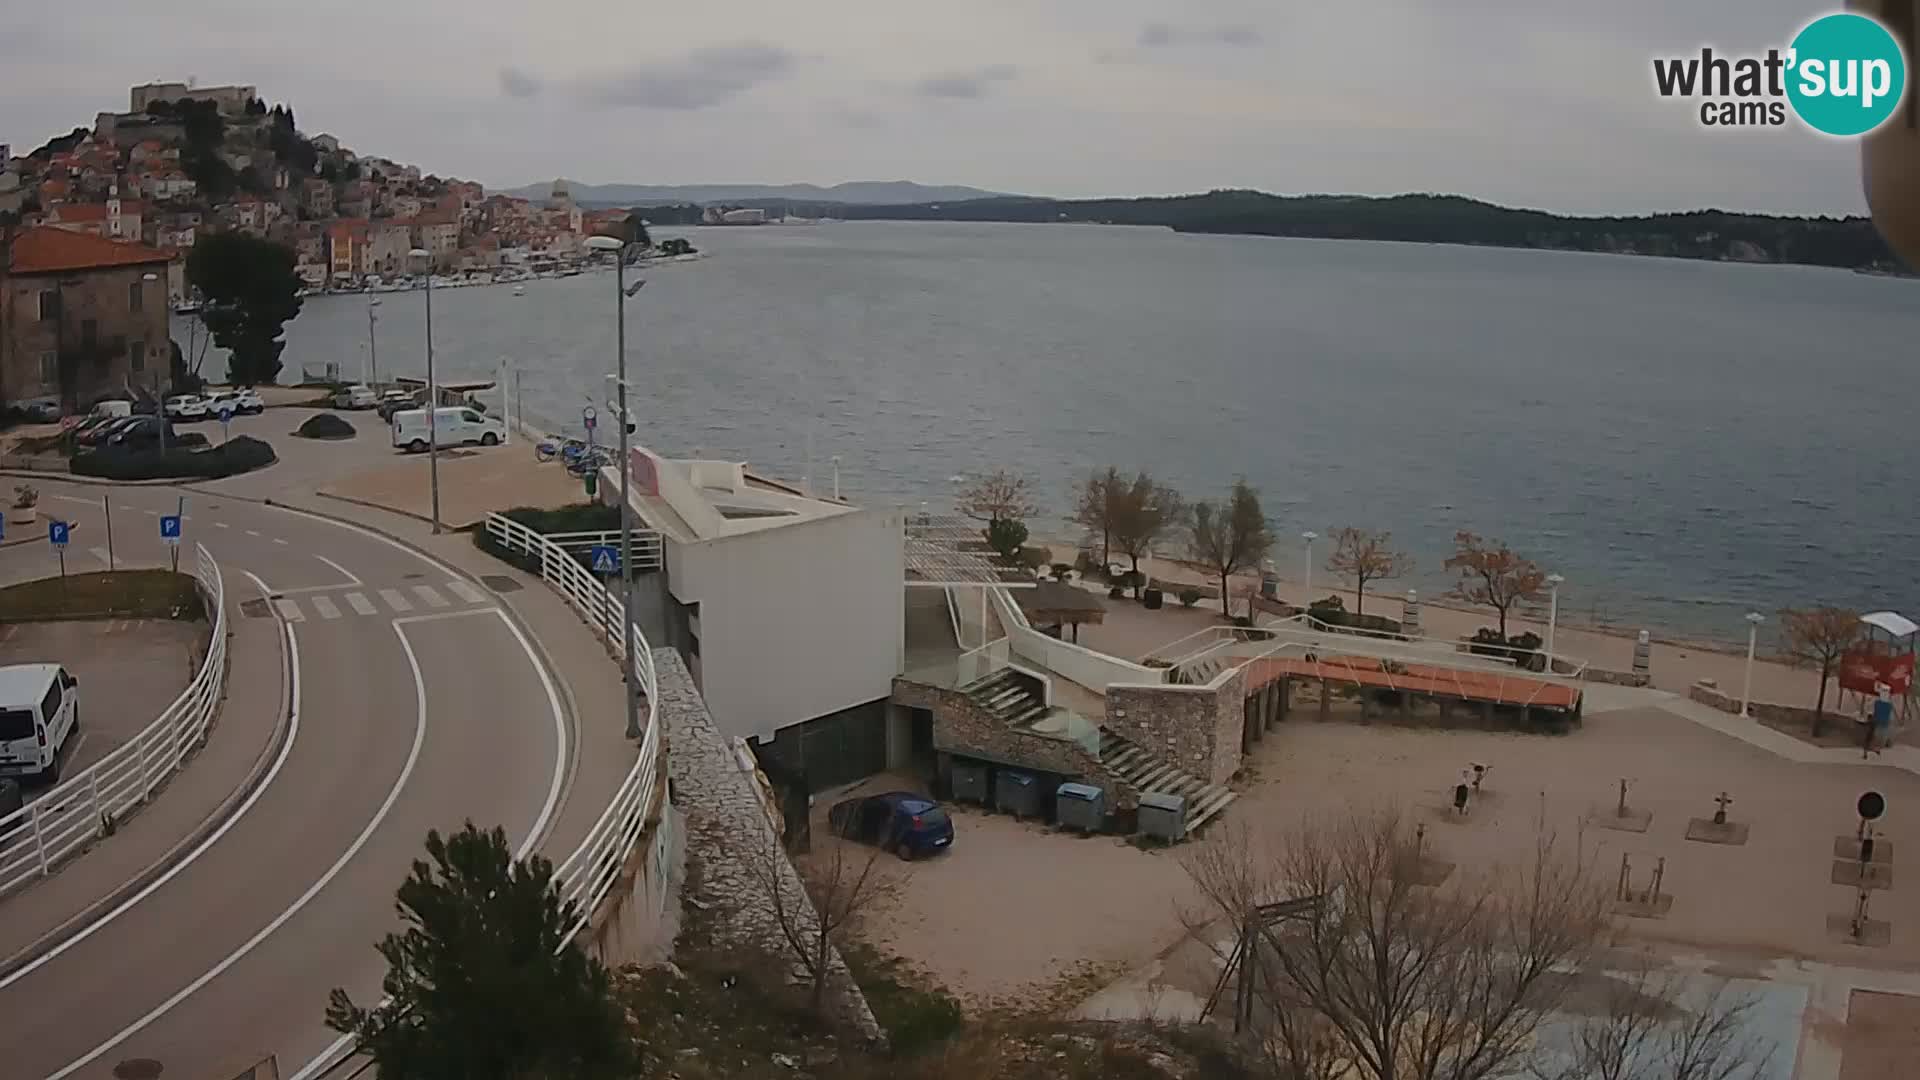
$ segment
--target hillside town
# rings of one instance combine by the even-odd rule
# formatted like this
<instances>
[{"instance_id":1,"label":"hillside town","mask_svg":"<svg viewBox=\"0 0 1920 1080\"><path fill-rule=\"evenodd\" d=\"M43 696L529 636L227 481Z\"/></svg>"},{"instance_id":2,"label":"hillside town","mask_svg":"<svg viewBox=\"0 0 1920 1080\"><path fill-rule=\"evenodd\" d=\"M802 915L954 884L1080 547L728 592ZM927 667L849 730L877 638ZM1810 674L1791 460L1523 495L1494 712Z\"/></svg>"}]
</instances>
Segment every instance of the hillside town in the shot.
<instances>
[{"instance_id":1,"label":"hillside town","mask_svg":"<svg viewBox=\"0 0 1920 1080\"><path fill-rule=\"evenodd\" d=\"M622 210L583 211L559 180L544 203L502 194L488 195L479 182L425 173L417 166L357 153L331 134L303 135L288 107L267 105L254 86L205 86L159 81L130 88L126 112L101 111L90 128L78 128L21 157L0 142L0 221L27 228L46 226L144 246L169 255L169 294L176 303L184 299L183 254L214 231L236 231L282 243L296 252L298 274L309 290L352 290L395 280L425 268L409 265L411 251L431 252L434 273L456 275L550 269L585 256L584 237L614 228L627 214Z\"/></svg>"}]
</instances>

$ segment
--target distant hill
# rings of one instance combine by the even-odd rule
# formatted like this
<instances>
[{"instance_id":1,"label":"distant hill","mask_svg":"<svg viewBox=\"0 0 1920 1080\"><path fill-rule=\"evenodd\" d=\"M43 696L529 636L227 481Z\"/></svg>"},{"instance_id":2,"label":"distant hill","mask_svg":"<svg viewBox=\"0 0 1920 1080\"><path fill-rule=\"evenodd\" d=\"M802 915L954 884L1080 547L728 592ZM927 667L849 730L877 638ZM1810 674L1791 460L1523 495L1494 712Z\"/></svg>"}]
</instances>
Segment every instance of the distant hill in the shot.
<instances>
[{"instance_id":1,"label":"distant hill","mask_svg":"<svg viewBox=\"0 0 1920 1080\"><path fill-rule=\"evenodd\" d=\"M1330 195L1282 196L1247 190L1218 190L1203 195L1068 201L1013 197L941 204L857 205L836 208L833 215L841 219L1077 223L1162 226L1183 232L1477 245L1604 252L1727 261L1793 263L1887 272L1900 272L1900 264L1865 217L1794 217L1709 210L1636 216L1580 217L1504 207L1459 196L1414 194L1386 197Z\"/></svg>"},{"instance_id":2,"label":"distant hill","mask_svg":"<svg viewBox=\"0 0 1920 1080\"><path fill-rule=\"evenodd\" d=\"M699 204L775 200L874 205L893 205L952 202L986 198L1005 198L1006 194L957 185L924 185L907 181L853 181L827 187L811 184L763 185L651 185L617 184L592 185L568 181L572 196L577 203L620 205L691 203ZM547 197L553 183L549 181L511 189L505 194L537 200Z\"/></svg>"}]
</instances>

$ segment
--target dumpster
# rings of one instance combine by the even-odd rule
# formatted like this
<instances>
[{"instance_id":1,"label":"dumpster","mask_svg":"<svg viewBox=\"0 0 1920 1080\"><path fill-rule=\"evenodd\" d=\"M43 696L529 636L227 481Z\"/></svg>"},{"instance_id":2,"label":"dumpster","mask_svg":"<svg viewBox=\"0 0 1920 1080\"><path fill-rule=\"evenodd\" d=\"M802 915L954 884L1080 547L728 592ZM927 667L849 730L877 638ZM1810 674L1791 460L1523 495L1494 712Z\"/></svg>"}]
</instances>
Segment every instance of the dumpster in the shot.
<instances>
[{"instance_id":1,"label":"dumpster","mask_svg":"<svg viewBox=\"0 0 1920 1080\"><path fill-rule=\"evenodd\" d=\"M1041 788L1032 774L1013 770L1000 770L996 776L995 791L995 808L1000 811L1010 813L1017 818L1040 815L1041 811Z\"/></svg>"},{"instance_id":2,"label":"dumpster","mask_svg":"<svg viewBox=\"0 0 1920 1080\"><path fill-rule=\"evenodd\" d=\"M990 770L984 765L966 763L956 760L951 765L952 798L956 801L969 801L984 805L988 804L989 796L988 779Z\"/></svg>"},{"instance_id":3,"label":"dumpster","mask_svg":"<svg viewBox=\"0 0 1920 1080\"><path fill-rule=\"evenodd\" d=\"M1183 796L1162 792L1147 792L1139 797L1137 819L1139 832L1145 836L1171 843L1185 839L1185 800Z\"/></svg>"},{"instance_id":4,"label":"dumpster","mask_svg":"<svg viewBox=\"0 0 1920 1080\"><path fill-rule=\"evenodd\" d=\"M1056 792L1056 822L1063 827L1077 828L1087 832L1102 831L1106 812L1103 790L1096 786L1081 783L1069 782L1058 785Z\"/></svg>"}]
</instances>

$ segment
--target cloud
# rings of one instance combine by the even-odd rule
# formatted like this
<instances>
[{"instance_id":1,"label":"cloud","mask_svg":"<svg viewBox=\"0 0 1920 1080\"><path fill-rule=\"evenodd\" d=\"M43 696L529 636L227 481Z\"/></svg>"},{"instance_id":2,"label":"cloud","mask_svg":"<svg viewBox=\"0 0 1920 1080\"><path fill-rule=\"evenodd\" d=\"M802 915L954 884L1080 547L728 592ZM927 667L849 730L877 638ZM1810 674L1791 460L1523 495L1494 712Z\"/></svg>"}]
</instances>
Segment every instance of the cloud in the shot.
<instances>
[{"instance_id":1,"label":"cloud","mask_svg":"<svg viewBox=\"0 0 1920 1080\"><path fill-rule=\"evenodd\" d=\"M513 67L502 67L497 75L502 92L511 97L525 99L537 96L543 88L542 81L534 75Z\"/></svg>"},{"instance_id":2,"label":"cloud","mask_svg":"<svg viewBox=\"0 0 1920 1080\"><path fill-rule=\"evenodd\" d=\"M594 105L678 110L693 110L714 106L764 83L786 76L796 64L795 56L786 50L761 43L748 42L731 45L700 48L673 60L642 64L585 78L577 88L586 101Z\"/></svg>"},{"instance_id":3,"label":"cloud","mask_svg":"<svg viewBox=\"0 0 1920 1080\"><path fill-rule=\"evenodd\" d=\"M1257 27L1244 24L1233 24L1210 27L1179 26L1156 22L1144 26L1137 40L1138 47L1150 49L1187 45L1219 45L1231 47L1246 47L1259 44L1264 37Z\"/></svg>"},{"instance_id":4,"label":"cloud","mask_svg":"<svg viewBox=\"0 0 1920 1080\"><path fill-rule=\"evenodd\" d=\"M994 84L1009 81L1017 77L1019 69L1009 64L995 64L968 71L940 73L920 80L914 87L915 93L923 97L954 100L969 100L984 97Z\"/></svg>"}]
</instances>

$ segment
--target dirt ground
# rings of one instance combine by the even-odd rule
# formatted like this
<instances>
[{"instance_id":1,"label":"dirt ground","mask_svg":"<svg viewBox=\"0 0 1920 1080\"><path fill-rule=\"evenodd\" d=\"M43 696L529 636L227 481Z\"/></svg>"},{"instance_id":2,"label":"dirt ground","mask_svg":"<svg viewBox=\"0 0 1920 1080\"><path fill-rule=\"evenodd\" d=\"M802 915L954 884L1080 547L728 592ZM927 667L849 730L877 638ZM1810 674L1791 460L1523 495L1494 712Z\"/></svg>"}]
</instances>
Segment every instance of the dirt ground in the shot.
<instances>
[{"instance_id":1,"label":"dirt ground","mask_svg":"<svg viewBox=\"0 0 1920 1080\"><path fill-rule=\"evenodd\" d=\"M46 662L63 663L79 682L82 728L63 751L62 774L69 777L100 759L149 724L191 681L194 666L204 649L208 630L206 623L159 620L96 620L20 623L0 626L0 665ZM24 793L30 801L46 789L40 784L27 784Z\"/></svg>"},{"instance_id":2,"label":"dirt ground","mask_svg":"<svg viewBox=\"0 0 1920 1080\"><path fill-rule=\"evenodd\" d=\"M1845 1056L1839 1080L1891 1080L1912 1076L1920 1059L1920 998L1904 995L1855 990L1851 996L1844 1036Z\"/></svg>"}]
</instances>

